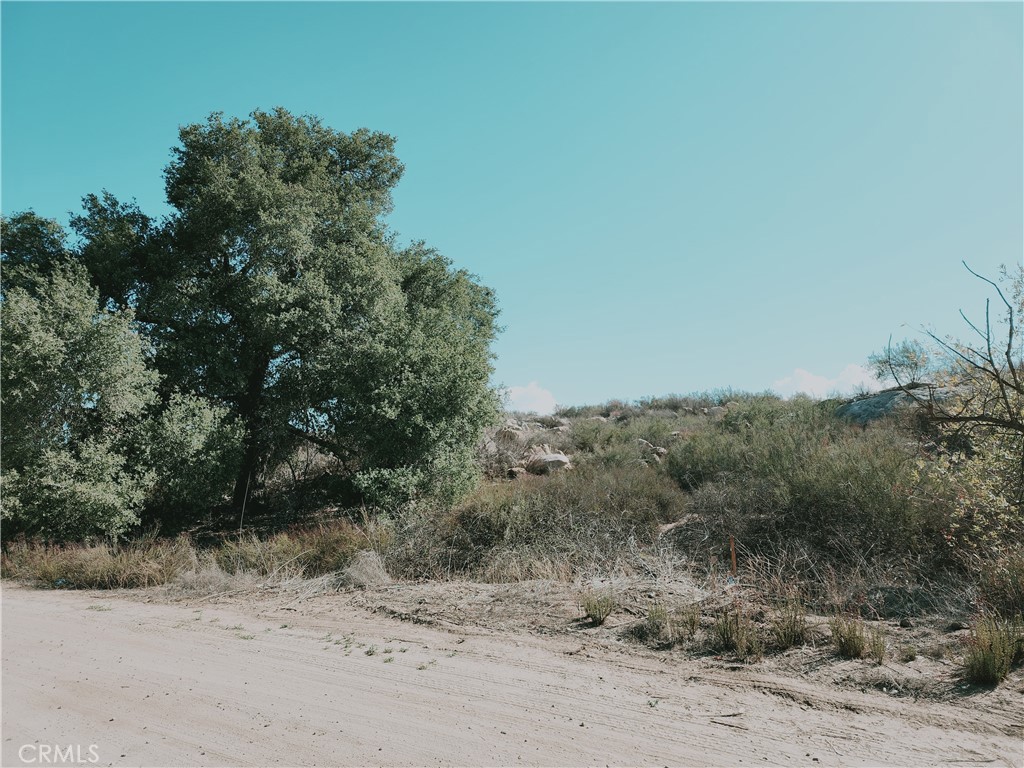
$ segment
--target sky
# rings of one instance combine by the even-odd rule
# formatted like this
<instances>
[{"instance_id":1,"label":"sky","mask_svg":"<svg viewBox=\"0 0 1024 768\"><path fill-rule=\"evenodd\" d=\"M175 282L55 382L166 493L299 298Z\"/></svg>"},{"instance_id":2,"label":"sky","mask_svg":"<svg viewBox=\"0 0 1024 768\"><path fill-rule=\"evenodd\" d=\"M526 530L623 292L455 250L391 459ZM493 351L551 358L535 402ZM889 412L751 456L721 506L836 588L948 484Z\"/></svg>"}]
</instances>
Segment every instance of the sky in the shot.
<instances>
[{"instance_id":1,"label":"sky","mask_svg":"<svg viewBox=\"0 0 1024 768\"><path fill-rule=\"evenodd\" d=\"M181 125L200 122L215 110L240 117L279 105L345 132L364 127L392 134L405 169L388 222L402 243L422 239L495 290L501 310L493 383L508 389L513 408L533 409L726 388L822 395L870 386L865 360L893 339L918 338L922 328L965 337L960 310L977 319L990 292L961 263L989 276L1024 259L1024 7L1022 3L134 3L39 3L4 1L0 61L0 205L5 215L28 209L65 223L84 195L105 189L156 216L168 214L162 175Z\"/></svg>"}]
</instances>

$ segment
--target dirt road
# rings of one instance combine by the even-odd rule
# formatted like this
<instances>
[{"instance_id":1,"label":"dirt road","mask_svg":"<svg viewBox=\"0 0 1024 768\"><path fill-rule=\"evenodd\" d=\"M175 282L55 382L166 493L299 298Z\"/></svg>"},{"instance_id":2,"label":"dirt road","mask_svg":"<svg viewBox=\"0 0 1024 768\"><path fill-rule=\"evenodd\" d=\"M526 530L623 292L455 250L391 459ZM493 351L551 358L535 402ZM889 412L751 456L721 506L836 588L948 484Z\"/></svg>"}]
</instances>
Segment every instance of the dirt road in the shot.
<instances>
[{"instance_id":1,"label":"dirt road","mask_svg":"<svg viewBox=\"0 0 1024 768\"><path fill-rule=\"evenodd\" d=\"M970 703L921 703L878 694L834 690L798 679L759 674L756 668L709 670L696 663L666 663L605 648L582 649L572 638L484 631L452 632L382 617L327 596L293 605L281 600L232 604L143 602L141 596L37 591L7 586L2 594L3 765L74 764L167 766L536 765L1022 765L1022 742L1013 715L992 716Z\"/></svg>"}]
</instances>

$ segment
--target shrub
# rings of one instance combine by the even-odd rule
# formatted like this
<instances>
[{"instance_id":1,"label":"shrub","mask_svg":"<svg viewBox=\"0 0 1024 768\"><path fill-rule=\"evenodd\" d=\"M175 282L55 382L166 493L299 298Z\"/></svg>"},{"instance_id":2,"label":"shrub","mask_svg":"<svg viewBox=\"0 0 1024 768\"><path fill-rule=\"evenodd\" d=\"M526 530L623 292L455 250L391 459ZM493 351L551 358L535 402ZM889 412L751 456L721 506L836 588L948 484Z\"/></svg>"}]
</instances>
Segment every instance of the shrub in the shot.
<instances>
[{"instance_id":1,"label":"shrub","mask_svg":"<svg viewBox=\"0 0 1024 768\"><path fill-rule=\"evenodd\" d=\"M920 491L921 479L916 470L917 446L892 424L877 425L865 431L853 429L833 416L827 406L807 401L780 402L765 399L748 401L731 408L723 420L675 445L669 452L668 472L684 488L693 492L692 509L721 533L737 535L743 545L752 551L800 539L835 558L853 551L866 556L897 553L901 556L933 550L939 540L940 516L933 514L931 495Z\"/></svg>"},{"instance_id":2,"label":"shrub","mask_svg":"<svg viewBox=\"0 0 1024 768\"><path fill-rule=\"evenodd\" d=\"M967 649L963 664L963 672L966 680L972 683L983 685L996 685L1006 678L1013 666L1024 660L1024 620L1018 615L1015 619L1002 619L991 617L981 619L975 626L967 643Z\"/></svg>"},{"instance_id":3,"label":"shrub","mask_svg":"<svg viewBox=\"0 0 1024 768\"><path fill-rule=\"evenodd\" d=\"M155 480L147 495L147 512L163 522L173 524L192 522L203 512L223 502L230 491L241 457L242 431L237 421L230 418L227 408L213 405L198 397L174 392L160 414L148 423L143 448L148 453L147 462L154 467Z\"/></svg>"},{"instance_id":4,"label":"shrub","mask_svg":"<svg viewBox=\"0 0 1024 768\"><path fill-rule=\"evenodd\" d=\"M1024 613L1024 552L1019 547L1007 546L998 550L985 559L978 559L977 568L979 575L979 588L981 601L990 609L1004 617L1010 617Z\"/></svg>"},{"instance_id":5,"label":"shrub","mask_svg":"<svg viewBox=\"0 0 1024 768\"><path fill-rule=\"evenodd\" d=\"M449 544L445 556L452 571L481 573L489 564L501 559L504 553L512 553L522 562L547 561L556 563L555 570L569 575L595 569L609 571L628 553L629 547L642 548L654 543L658 524L680 517L684 497L666 476L646 466L600 468L592 466L545 477L524 479L516 483L484 487L440 523L432 526L433 533ZM490 578L505 579L492 571ZM556 567L565 562L566 568Z\"/></svg>"},{"instance_id":6,"label":"shrub","mask_svg":"<svg viewBox=\"0 0 1024 768\"><path fill-rule=\"evenodd\" d=\"M630 628L629 633L632 637L642 642L669 645L685 640L692 640L699 628L700 618L699 606L692 605L680 610L671 610L662 602L651 602L648 607L644 618Z\"/></svg>"},{"instance_id":7,"label":"shrub","mask_svg":"<svg viewBox=\"0 0 1024 768\"><path fill-rule=\"evenodd\" d=\"M250 572L265 576L287 573L308 577L320 576L344 569L359 550L367 548L369 541L356 527L347 521L342 520L318 526L293 529L262 539L252 534L223 542L215 551L216 561L223 570L230 574Z\"/></svg>"}]
</instances>

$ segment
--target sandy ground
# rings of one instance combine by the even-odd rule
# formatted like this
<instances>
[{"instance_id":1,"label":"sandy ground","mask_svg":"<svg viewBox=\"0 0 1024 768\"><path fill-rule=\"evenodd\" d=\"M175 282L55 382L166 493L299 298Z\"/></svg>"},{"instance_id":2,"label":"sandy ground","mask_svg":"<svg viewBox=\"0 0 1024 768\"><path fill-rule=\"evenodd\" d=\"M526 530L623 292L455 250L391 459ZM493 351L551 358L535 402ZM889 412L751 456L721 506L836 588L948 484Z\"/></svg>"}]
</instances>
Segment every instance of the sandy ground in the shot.
<instances>
[{"instance_id":1,"label":"sandy ground","mask_svg":"<svg viewBox=\"0 0 1024 768\"><path fill-rule=\"evenodd\" d=\"M168 602L146 593L52 592L6 585L2 597L2 765L55 764L41 759L47 746L77 747L68 763L136 766L569 765L893 765L1024 765L1024 701L1018 692L928 702L848 689L769 669L632 653L609 643L589 642L583 633L546 634L507 627L445 625L389 615L364 596L327 595L297 600L289 596Z\"/></svg>"}]
</instances>

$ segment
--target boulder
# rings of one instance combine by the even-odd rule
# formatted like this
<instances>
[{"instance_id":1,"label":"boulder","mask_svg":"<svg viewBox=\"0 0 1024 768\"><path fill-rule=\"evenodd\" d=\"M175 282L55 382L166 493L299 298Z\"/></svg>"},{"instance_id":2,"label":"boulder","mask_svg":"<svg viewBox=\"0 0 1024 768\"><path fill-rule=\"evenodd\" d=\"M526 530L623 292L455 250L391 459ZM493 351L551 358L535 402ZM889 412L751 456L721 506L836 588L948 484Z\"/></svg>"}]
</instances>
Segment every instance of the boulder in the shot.
<instances>
[{"instance_id":1,"label":"boulder","mask_svg":"<svg viewBox=\"0 0 1024 768\"><path fill-rule=\"evenodd\" d=\"M893 388L874 393L858 396L838 406L835 411L836 415L860 426L894 414L901 409L917 405L919 401L927 402L931 399L939 404L954 394L954 390L950 388L936 387L925 384L914 384L904 388Z\"/></svg>"},{"instance_id":2,"label":"boulder","mask_svg":"<svg viewBox=\"0 0 1024 768\"><path fill-rule=\"evenodd\" d=\"M504 426L495 432L495 438L504 441L517 441L523 433L522 431L508 426Z\"/></svg>"},{"instance_id":3,"label":"boulder","mask_svg":"<svg viewBox=\"0 0 1024 768\"><path fill-rule=\"evenodd\" d=\"M535 446L527 455L524 468L530 473L537 475L544 475L571 468L571 461L569 457L560 451L554 451L547 445Z\"/></svg>"},{"instance_id":4,"label":"boulder","mask_svg":"<svg viewBox=\"0 0 1024 768\"><path fill-rule=\"evenodd\" d=\"M660 463L663 457L668 454L668 450L664 447L656 446L641 437L638 441L639 448L644 451L649 453L651 458L657 463Z\"/></svg>"}]
</instances>

